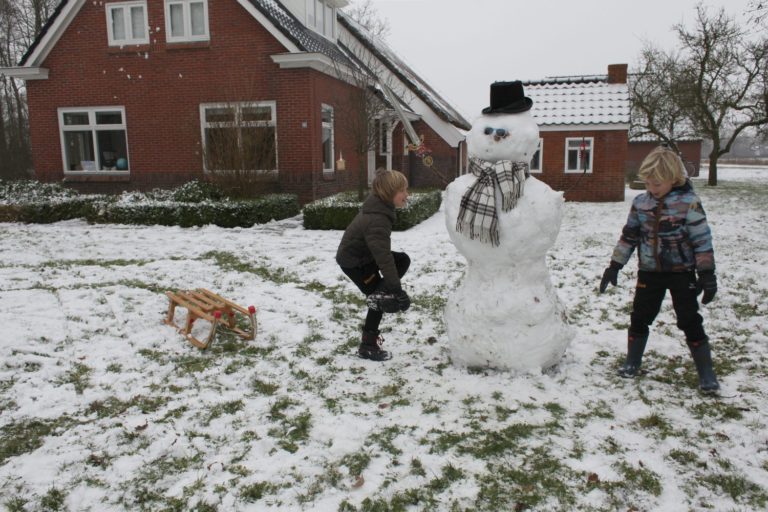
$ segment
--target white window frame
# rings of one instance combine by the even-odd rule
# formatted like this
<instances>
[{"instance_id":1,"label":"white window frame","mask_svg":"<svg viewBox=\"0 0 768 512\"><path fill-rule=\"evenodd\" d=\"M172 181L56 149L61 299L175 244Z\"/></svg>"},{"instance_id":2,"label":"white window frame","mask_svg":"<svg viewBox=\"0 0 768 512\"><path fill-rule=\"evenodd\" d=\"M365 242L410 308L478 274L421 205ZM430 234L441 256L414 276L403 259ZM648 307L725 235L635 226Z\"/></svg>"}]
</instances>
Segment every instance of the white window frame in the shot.
<instances>
[{"instance_id":1,"label":"white window frame","mask_svg":"<svg viewBox=\"0 0 768 512\"><path fill-rule=\"evenodd\" d=\"M330 151L331 155L330 162L330 168L326 168L323 164L323 173L335 173L335 116L333 107L331 105L321 104L321 146L323 145L322 138L323 130L330 129ZM323 121L323 113L330 112L330 122Z\"/></svg>"},{"instance_id":2,"label":"white window frame","mask_svg":"<svg viewBox=\"0 0 768 512\"><path fill-rule=\"evenodd\" d=\"M210 37L208 5L208 0L165 0L164 9L165 17L166 39L167 43L197 42L200 41L209 41ZM194 3L202 3L204 11L204 26L205 30L204 34L198 35L192 35L191 6ZM171 5L181 4L183 9L183 14L184 34L181 36L173 36L171 24Z\"/></svg>"},{"instance_id":3,"label":"white window frame","mask_svg":"<svg viewBox=\"0 0 768 512\"><path fill-rule=\"evenodd\" d=\"M105 4L106 20L108 40L108 46L115 46L149 44L149 32L147 8L146 0L110 3ZM142 25L144 28L144 38L133 38L131 14L134 7L142 7ZM123 10L124 29L126 36L124 39L116 39L114 35L112 13L118 10Z\"/></svg>"},{"instance_id":4,"label":"white window frame","mask_svg":"<svg viewBox=\"0 0 768 512\"><path fill-rule=\"evenodd\" d=\"M314 31L331 40L336 40L338 32L337 25L337 8L327 0L305 0L305 6L306 12L305 25ZM330 15L330 22L327 20Z\"/></svg>"},{"instance_id":5,"label":"white window frame","mask_svg":"<svg viewBox=\"0 0 768 512\"><path fill-rule=\"evenodd\" d=\"M535 168L531 165L529 165L529 172L532 174L541 174L543 171L543 157L544 145L543 138L538 138L538 145L536 150L533 155L529 164L532 164L533 160L533 156L535 156L538 152L538 168Z\"/></svg>"},{"instance_id":6,"label":"white window frame","mask_svg":"<svg viewBox=\"0 0 768 512\"><path fill-rule=\"evenodd\" d=\"M125 106L106 106L104 107L66 107L58 109L59 128L61 149L62 165L65 174L74 174L95 173L107 175L125 175L130 173L130 166L131 160L129 151L125 110ZM129 167L125 170L98 170L99 157L97 153L99 149L97 131L113 131L122 129L125 133L126 157ZM68 169L66 140L65 133L71 131L79 132L90 130L92 140L96 169L72 170ZM117 112L121 113L122 124L96 124L96 114L100 112ZM64 116L71 113L87 113L89 121L87 125L65 125Z\"/></svg>"},{"instance_id":7,"label":"white window frame","mask_svg":"<svg viewBox=\"0 0 768 512\"><path fill-rule=\"evenodd\" d=\"M248 170L257 173L277 173L279 168L278 157L278 147L276 111L276 101L247 101L245 102L229 102L207 103L200 104L199 111L200 115L203 167L205 172L210 172L207 166L206 157L206 128L228 128L233 127L233 123L221 122L210 122L206 121L206 109L211 108L235 108L235 119L234 126L239 128L260 127L274 127L275 169L256 169ZM245 107L269 107L271 111L271 121L242 121L242 109ZM232 171L232 169L215 169L215 171Z\"/></svg>"},{"instance_id":8,"label":"white window frame","mask_svg":"<svg viewBox=\"0 0 768 512\"><path fill-rule=\"evenodd\" d=\"M594 137L570 137L565 139L564 158L564 173L569 174L585 173L591 174L593 169L594 153ZM582 160L582 155L580 150L578 149L582 142L586 144L589 155L586 172L584 169L584 163ZM568 169L570 151L578 151L577 158L577 169ZM571 142L576 143L576 149L571 149Z\"/></svg>"}]
</instances>

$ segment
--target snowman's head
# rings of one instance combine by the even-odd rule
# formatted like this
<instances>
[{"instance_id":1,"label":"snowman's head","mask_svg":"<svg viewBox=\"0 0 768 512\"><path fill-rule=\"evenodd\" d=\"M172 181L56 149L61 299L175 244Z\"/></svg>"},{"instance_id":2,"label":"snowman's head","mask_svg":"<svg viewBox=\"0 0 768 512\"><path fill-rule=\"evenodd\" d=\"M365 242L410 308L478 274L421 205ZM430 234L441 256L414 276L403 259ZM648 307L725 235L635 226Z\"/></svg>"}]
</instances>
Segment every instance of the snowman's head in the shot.
<instances>
[{"instance_id":1,"label":"snowman's head","mask_svg":"<svg viewBox=\"0 0 768 512\"><path fill-rule=\"evenodd\" d=\"M517 162L529 162L533 156L538 146L539 134L538 126L528 111L509 114L484 114L475 121L467 136L468 156L491 162L496 162L502 160L509 160Z\"/></svg>"}]
</instances>

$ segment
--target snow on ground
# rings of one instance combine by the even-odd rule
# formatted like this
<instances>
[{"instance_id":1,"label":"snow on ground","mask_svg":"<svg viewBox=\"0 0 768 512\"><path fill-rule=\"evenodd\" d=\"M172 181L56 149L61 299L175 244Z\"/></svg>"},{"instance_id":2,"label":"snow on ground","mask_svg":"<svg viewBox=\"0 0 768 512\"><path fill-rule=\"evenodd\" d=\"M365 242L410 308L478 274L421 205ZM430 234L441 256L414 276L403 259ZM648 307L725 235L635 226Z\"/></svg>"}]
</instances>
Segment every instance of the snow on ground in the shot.
<instances>
[{"instance_id":1,"label":"snow on ground","mask_svg":"<svg viewBox=\"0 0 768 512\"><path fill-rule=\"evenodd\" d=\"M364 310L360 294L333 263L340 231L304 231L299 217L243 229L121 226L70 221L47 225L0 223L0 497L9 510L469 510L762 510L768 503L768 436L766 432L766 369L768 274L765 199L768 189L768 169L721 167L718 188L707 187L705 176L694 180L713 228L720 289L715 302L702 308L724 397L705 398L697 393L695 371L667 299L649 341L645 376L625 381L614 374L624 352L635 267L628 265L619 276L619 286L600 296L596 288L637 190L627 190L624 203L567 203L560 235L548 258L553 283L578 334L555 371L519 375L451 365L441 316L446 297L462 277L464 263L447 236L442 211L410 231L393 234L393 249L408 251L413 263L403 282L415 303L407 313L384 316L385 346L395 358L382 364L354 357ZM253 342L221 334L206 353L193 347L163 321L168 306L164 290L210 288L243 305L258 307L259 333Z\"/></svg>"}]
</instances>

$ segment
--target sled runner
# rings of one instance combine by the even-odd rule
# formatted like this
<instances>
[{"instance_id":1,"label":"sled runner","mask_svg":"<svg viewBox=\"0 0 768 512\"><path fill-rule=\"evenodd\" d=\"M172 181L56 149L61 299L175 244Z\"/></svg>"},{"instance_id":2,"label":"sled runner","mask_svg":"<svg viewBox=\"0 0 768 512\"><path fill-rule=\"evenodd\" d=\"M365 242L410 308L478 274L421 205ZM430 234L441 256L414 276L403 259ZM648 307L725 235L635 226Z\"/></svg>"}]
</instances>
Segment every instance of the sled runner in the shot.
<instances>
[{"instance_id":1,"label":"sled runner","mask_svg":"<svg viewBox=\"0 0 768 512\"><path fill-rule=\"evenodd\" d=\"M174 326L190 343L199 348L206 349L212 341L219 325L233 332L245 340L254 340L257 329L257 324L255 316L256 308L251 305L247 309L208 290L200 288L201 289L173 292L169 291L165 292L169 299L169 307L165 323ZM199 320L209 322L211 327L208 335L204 341L193 335L192 330L194 323ZM182 307L188 310L184 326L177 325L174 321L176 307ZM237 317L244 317L250 327L245 330L237 327Z\"/></svg>"}]
</instances>

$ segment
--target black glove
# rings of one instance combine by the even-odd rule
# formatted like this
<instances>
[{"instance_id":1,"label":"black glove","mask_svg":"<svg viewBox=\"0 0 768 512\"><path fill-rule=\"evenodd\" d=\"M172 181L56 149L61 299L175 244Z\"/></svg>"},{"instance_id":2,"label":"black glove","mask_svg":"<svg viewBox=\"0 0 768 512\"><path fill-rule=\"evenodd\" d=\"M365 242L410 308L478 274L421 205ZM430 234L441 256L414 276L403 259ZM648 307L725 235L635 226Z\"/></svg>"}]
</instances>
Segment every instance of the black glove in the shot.
<instances>
[{"instance_id":1,"label":"black glove","mask_svg":"<svg viewBox=\"0 0 768 512\"><path fill-rule=\"evenodd\" d=\"M698 278L696 282L696 291L697 295L703 291L703 295L701 301L702 304L707 304L713 300L717 290L717 281L713 270L706 270L698 272Z\"/></svg>"},{"instance_id":2,"label":"black glove","mask_svg":"<svg viewBox=\"0 0 768 512\"><path fill-rule=\"evenodd\" d=\"M368 295L366 302L369 309L385 313L393 313L401 311L401 306L396 294L382 290L380 290Z\"/></svg>"},{"instance_id":3,"label":"black glove","mask_svg":"<svg viewBox=\"0 0 768 512\"><path fill-rule=\"evenodd\" d=\"M400 309L400 311L404 311L408 310L411 304L411 300L405 291L401 290L400 292L396 294L396 298Z\"/></svg>"},{"instance_id":4,"label":"black glove","mask_svg":"<svg viewBox=\"0 0 768 512\"><path fill-rule=\"evenodd\" d=\"M616 287L617 283L617 277L619 271L624 265L612 260L609 266L605 270L602 277L599 288L599 292L602 293L606 290L609 283Z\"/></svg>"}]
</instances>

